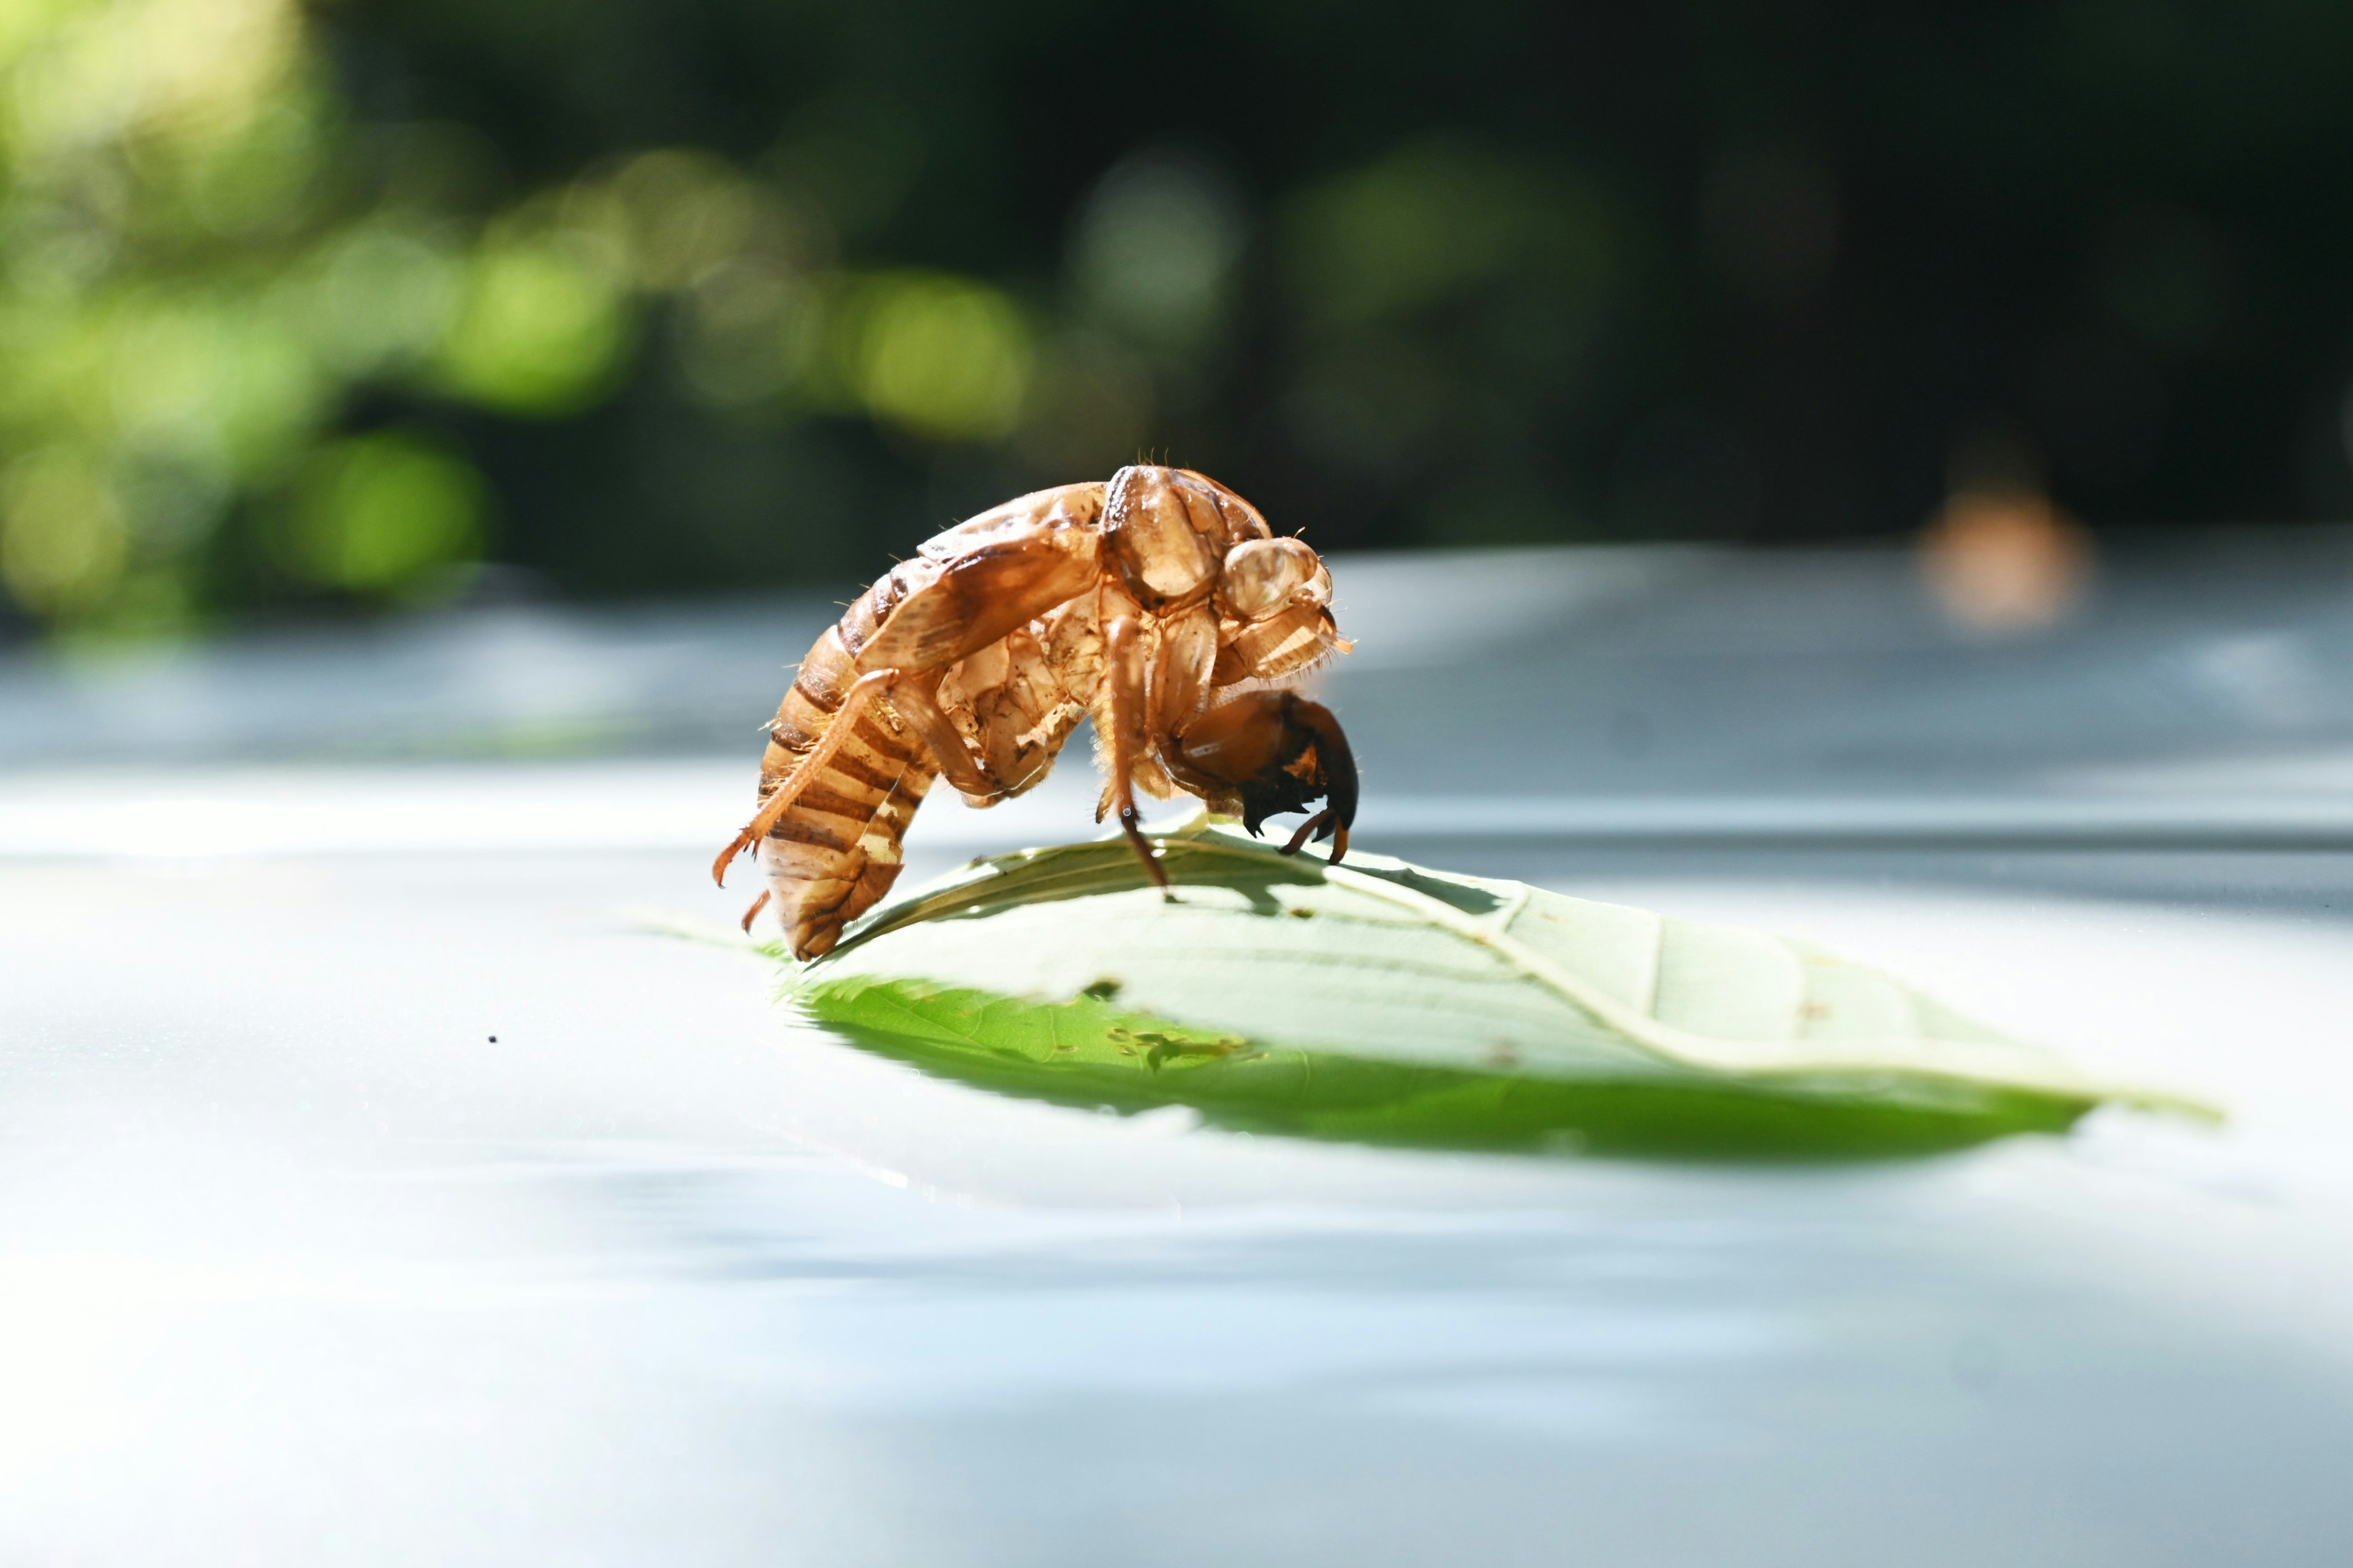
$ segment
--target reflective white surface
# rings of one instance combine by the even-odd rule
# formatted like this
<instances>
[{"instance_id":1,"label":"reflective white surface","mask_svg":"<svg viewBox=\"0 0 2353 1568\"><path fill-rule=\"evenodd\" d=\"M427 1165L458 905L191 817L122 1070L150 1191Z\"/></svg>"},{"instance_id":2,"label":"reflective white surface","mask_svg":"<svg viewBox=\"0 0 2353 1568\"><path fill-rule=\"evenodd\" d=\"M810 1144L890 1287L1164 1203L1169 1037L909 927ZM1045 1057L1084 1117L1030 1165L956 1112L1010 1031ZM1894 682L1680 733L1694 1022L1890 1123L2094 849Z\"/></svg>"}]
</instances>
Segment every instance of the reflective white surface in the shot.
<instances>
[{"instance_id":1,"label":"reflective white surface","mask_svg":"<svg viewBox=\"0 0 2353 1568\"><path fill-rule=\"evenodd\" d=\"M2221 1132L2126 1116L1929 1162L1837 1168L1710 1167L1408 1153L1227 1135L1168 1111L1126 1120L989 1097L861 1055L771 1005L775 976L742 953L649 933L637 910L727 921L749 891L714 892L702 869L750 792L706 756L290 768L224 757L184 779L124 769L100 746L46 750L0 785L0 1562L130 1563L2323 1563L2353 1561L2353 854L1985 843L1833 847L1750 827L1692 841L1412 836L1407 816L1378 847L1686 913L1805 932L2093 1065L2209 1091L2234 1111ZM1413 775L1422 739L1370 676L1334 696L1366 752L1370 800L1440 797ZM1588 699L1537 684L1491 646L1463 653L1459 683L1552 714ZM925 874L1020 823L942 803L924 816ZM1994 649L2029 687L2119 655L2088 634L2084 655ZM1544 772L1475 789L1593 814L1577 778ZM1960 769L1914 779L1979 801L2058 798ZM2239 792L2258 747L2210 736L2209 793ZM2274 734L2277 751L2324 757L2341 722L2325 711ZM1083 824L1082 772L1034 804L1060 837ZM2056 758L2046 769L2156 766L2146 746ZM1875 777L1814 752L1808 766L1858 796ZM1869 711L1809 711L1810 733L1869 730ZM2244 790L2257 804L2327 796L2309 784Z\"/></svg>"}]
</instances>

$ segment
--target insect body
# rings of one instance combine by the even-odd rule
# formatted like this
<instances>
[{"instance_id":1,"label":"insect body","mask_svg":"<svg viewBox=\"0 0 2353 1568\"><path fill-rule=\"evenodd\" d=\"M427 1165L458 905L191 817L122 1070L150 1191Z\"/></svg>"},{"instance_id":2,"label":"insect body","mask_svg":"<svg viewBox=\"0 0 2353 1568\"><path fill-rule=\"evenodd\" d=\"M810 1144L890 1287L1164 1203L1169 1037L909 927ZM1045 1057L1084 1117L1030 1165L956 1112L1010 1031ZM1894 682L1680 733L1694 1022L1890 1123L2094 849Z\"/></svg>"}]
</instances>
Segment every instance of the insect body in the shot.
<instances>
[{"instance_id":1,"label":"insect body","mask_svg":"<svg viewBox=\"0 0 2353 1568\"><path fill-rule=\"evenodd\" d=\"M807 959L831 949L845 924L881 900L899 873L901 836L934 779L942 775L976 806L1018 795L1042 779L1080 720L1092 717L1107 782L1096 816L1113 814L1154 880L1168 883L1140 829L1135 796L1190 793L1257 831L1263 818L1326 800L1286 847L1329 837L1341 858L1357 805L1356 772L1345 738L1330 711L1283 687L1334 651L1348 651L1330 616L1331 577L1313 551L1295 539L1274 537L1257 510L1222 485L1189 470L1137 465L1103 482L1057 487L1012 500L937 535L864 593L811 649L770 725L757 814L715 861L714 877L754 845L769 886L744 922L773 899L794 953Z\"/></svg>"}]
</instances>

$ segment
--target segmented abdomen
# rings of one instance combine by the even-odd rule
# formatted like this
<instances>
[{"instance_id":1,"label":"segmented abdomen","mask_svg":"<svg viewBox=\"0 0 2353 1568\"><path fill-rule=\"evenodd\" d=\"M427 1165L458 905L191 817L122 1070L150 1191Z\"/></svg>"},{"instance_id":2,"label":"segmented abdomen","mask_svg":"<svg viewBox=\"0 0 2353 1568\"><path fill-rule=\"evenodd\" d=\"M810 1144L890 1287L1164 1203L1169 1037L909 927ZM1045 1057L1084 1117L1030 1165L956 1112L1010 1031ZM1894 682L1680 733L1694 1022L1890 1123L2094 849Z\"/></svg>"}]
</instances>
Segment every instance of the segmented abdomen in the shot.
<instances>
[{"instance_id":1,"label":"segmented abdomen","mask_svg":"<svg viewBox=\"0 0 2353 1568\"><path fill-rule=\"evenodd\" d=\"M854 729L758 846L757 855L787 939L797 957L810 958L833 948L844 926L885 896L901 870L902 834L936 774L927 750L883 705L871 704L851 721ZM892 573L860 597L810 650L770 726L771 740L763 760L759 795L764 802L827 734L857 673L853 658L902 593L900 573Z\"/></svg>"}]
</instances>

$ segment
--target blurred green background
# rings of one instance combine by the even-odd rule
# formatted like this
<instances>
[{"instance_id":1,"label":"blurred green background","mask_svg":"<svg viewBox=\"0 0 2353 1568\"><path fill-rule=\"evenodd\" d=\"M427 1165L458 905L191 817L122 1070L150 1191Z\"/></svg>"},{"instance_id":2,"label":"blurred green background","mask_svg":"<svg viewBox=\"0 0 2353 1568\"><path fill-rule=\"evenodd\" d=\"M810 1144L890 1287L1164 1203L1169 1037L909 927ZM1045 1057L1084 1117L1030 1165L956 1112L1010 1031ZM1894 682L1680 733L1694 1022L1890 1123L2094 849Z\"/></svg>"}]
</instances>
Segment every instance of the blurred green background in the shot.
<instances>
[{"instance_id":1,"label":"blurred green background","mask_svg":"<svg viewBox=\"0 0 2353 1568\"><path fill-rule=\"evenodd\" d=\"M0 629L96 640L175 636L233 617L369 612L533 588L603 596L857 581L954 518L1029 487L1096 476L1146 451L1215 472L1323 548L1662 537L1768 541L1911 530L1988 472L2099 527L2341 516L2353 510L2346 396L2353 368L2353 7L2314 0L2040 5L1234 3L1123 9L1050 1L762 0L0 0Z\"/></svg>"}]
</instances>

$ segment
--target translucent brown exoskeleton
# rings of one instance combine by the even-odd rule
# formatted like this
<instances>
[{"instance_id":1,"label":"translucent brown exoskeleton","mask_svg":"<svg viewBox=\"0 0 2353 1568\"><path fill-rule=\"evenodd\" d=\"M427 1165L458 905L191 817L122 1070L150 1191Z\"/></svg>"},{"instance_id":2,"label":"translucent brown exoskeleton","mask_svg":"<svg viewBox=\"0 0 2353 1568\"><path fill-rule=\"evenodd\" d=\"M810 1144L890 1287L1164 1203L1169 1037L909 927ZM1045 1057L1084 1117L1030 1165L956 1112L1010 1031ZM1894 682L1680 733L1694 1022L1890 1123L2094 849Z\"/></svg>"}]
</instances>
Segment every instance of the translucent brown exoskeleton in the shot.
<instances>
[{"instance_id":1,"label":"translucent brown exoskeleton","mask_svg":"<svg viewBox=\"0 0 2353 1568\"><path fill-rule=\"evenodd\" d=\"M1092 718L1106 784L1095 816L1114 815L1150 877L1166 889L1168 881L1140 826L1135 797L1191 794L1257 832L1263 819L1324 801L1285 847L1330 838L1334 861L1344 856L1357 805L1357 775L1347 741L1330 710L1287 688L1331 653L1349 651L1332 620L1330 574L1304 542L1274 536L1257 510L1219 483L1191 470L1136 465L1103 482L1062 486L1013 500L935 536L859 597L809 652L769 726L757 813L714 862L714 878L754 845L769 887L744 917L745 928L771 900L797 957L828 952L845 925L881 899L899 874L902 832L938 775L977 806L1014 797L1040 782L1082 718Z\"/></svg>"}]
</instances>

